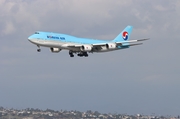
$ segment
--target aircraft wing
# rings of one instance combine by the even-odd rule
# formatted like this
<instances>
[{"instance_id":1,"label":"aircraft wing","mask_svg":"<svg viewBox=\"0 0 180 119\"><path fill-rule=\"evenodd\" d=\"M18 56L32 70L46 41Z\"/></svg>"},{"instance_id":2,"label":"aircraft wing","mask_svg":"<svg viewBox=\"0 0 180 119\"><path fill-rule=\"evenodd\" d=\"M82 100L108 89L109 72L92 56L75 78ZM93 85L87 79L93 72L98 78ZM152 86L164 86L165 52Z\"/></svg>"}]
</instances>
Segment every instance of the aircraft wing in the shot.
<instances>
[{"instance_id":1,"label":"aircraft wing","mask_svg":"<svg viewBox=\"0 0 180 119\"><path fill-rule=\"evenodd\" d=\"M79 48L83 46L84 45L90 45L94 48L92 49L99 50L97 49L102 49L101 46L105 46L109 43L114 43L118 46L131 46L140 45L143 43L138 43L136 42L148 40L150 39L148 38L144 39L131 40L118 42L106 42L102 43L88 44L73 44L75 43L69 44L64 44L63 46L74 48Z\"/></svg>"},{"instance_id":2,"label":"aircraft wing","mask_svg":"<svg viewBox=\"0 0 180 119\"><path fill-rule=\"evenodd\" d=\"M92 46L92 49L97 50L101 50L102 49L101 46L104 46L108 43L99 43L97 44L64 44L63 46L71 48L79 48L85 45L87 45L90 46L88 45Z\"/></svg>"},{"instance_id":3,"label":"aircraft wing","mask_svg":"<svg viewBox=\"0 0 180 119\"><path fill-rule=\"evenodd\" d=\"M141 41L149 40L149 38L147 38L145 39L130 40L128 41L114 42L118 47L119 46L124 46L128 45L130 46L139 45L143 43L131 44L128 43L135 43ZM104 46L108 43L99 43L97 44L92 44L94 48L95 47L99 47ZM113 43L113 42L112 42L112 43Z\"/></svg>"},{"instance_id":4,"label":"aircraft wing","mask_svg":"<svg viewBox=\"0 0 180 119\"><path fill-rule=\"evenodd\" d=\"M143 43L137 43L135 42L146 41L144 40L149 40L149 38L145 38L147 39L142 39L132 40L126 41L116 42L117 46L126 46L127 45L132 46L137 45L141 45ZM132 43L136 43L135 44L131 44ZM130 44L129 44L129 43L130 43Z\"/></svg>"},{"instance_id":5,"label":"aircraft wing","mask_svg":"<svg viewBox=\"0 0 180 119\"><path fill-rule=\"evenodd\" d=\"M147 39L143 39L133 40L126 41L116 42L117 43L132 43L142 41L149 40L149 38L145 38Z\"/></svg>"}]
</instances>

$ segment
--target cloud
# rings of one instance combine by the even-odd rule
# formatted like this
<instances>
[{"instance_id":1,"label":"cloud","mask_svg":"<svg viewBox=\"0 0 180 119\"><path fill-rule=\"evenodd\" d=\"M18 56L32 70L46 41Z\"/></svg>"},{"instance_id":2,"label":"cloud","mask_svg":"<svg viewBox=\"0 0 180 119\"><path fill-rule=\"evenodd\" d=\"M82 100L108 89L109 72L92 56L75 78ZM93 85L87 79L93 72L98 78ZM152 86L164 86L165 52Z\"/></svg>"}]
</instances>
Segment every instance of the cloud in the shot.
<instances>
[{"instance_id":1,"label":"cloud","mask_svg":"<svg viewBox=\"0 0 180 119\"><path fill-rule=\"evenodd\" d=\"M13 26L12 22L6 22L5 25L5 27L1 32L6 35L13 33L15 30L14 26Z\"/></svg>"},{"instance_id":2,"label":"cloud","mask_svg":"<svg viewBox=\"0 0 180 119\"><path fill-rule=\"evenodd\" d=\"M82 109L88 109L86 107L97 108L104 111L106 105L110 106L106 111L111 112L111 110L126 110L133 113L138 109L128 108L132 106L123 105L123 109L121 107L121 100L125 104L130 104L135 107L138 106L132 102L136 101L142 107L145 103L141 105L142 97L135 96L136 92L144 96L144 92L151 95L146 99L149 104L149 109L145 110L150 112L155 108L150 106L154 103L149 100L154 100L153 96L161 100L161 96L159 96L168 86L175 89L169 91L172 92L177 88L172 87L179 83L178 76L179 67L178 63L180 59L178 52L180 50L178 45L180 25L179 21L180 15L180 2L177 0L168 0L165 2L161 0L154 2L150 0L138 0L134 1L130 0L123 1L115 0L111 1L107 0L32 0L0 0L0 7L0 68L1 79L0 90L6 89L9 95L8 98L4 93L3 98L4 102L2 102L5 106L16 107L22 104L20 98L15 99L16 105L5 100L14 98L15 92L20 92L18 97L26 97L31 98L31 96L48 103L46 92L49 92L51 97L55 97L54 102L63 100L58 94L64 96L63 101L67 101L66 97L68 92L68 101L72 102L76 101L80 103L75 104L63 104L62 108L71 108L71 105L77 110ZM87 37L97 39L112 39L116 37L126 25L131 25L135 27L130 39L148 38L152 38L141 46L133 47L129 49L109 53L95 54L90 54L90 57L84 59L77 57L70 59L67 51L63 51L58 54L52 54L48 48L43 48L41 53L36 53L36 46L30 43L27 39L30 35L39 30L56 32L69 34L81 37ZM37 100L38 107L60 108L53 102L52 107ZM75 93L71 98L70 93L72 90L81 92L83 98L76 98L73 100ZM166 82L167 87L153 93L154 84L157 88L162 86L160 82ZM168 105L170 109L174 109L179 101L175 101L172 105ZM28 104L24 103L23 107L30 106L35 103L30 100ZM113 102L109 102L114 95L116 97ZM174 113L179 113L179 110L175 110ZM172 93L168 96L176 96ZM80 108L79 106L81 102L83 104ZM43 94L39 98L39 93ZM92 104L99 103L98 106ZM38 93L35 91L41 89ZM132 94L135 97L132 100ZM157 109L162 110L159 106ZM110 95L109 99L106 95ZM92 102L90 99L94 97ZM83 97L84 94L88 97ZM27 94L34 94L30 96ZM160 111L160 113L167 113ZM86 93L88 92L90 96ZM27 98L22 98L26 100ZM92 103L87 103L89 101Z\"/></svg>"}]
</instances>

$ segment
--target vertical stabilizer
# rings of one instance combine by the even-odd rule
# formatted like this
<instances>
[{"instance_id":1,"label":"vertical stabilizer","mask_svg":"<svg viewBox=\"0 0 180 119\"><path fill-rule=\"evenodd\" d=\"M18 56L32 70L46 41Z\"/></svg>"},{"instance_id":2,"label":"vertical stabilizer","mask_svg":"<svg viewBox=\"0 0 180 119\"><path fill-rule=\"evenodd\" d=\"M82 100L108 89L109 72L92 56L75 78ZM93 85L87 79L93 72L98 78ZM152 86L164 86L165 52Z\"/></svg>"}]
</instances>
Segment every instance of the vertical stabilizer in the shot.
<instances>
[{"instance_id":1,"label":"vertical stabilizer","mask_svg":"<svg viewBox=\"0 0 180 119\"><path fill-rule=\"evenodd\" d=\"M113 42L127 41L130 37L130 35L132 31L133 27L132 26L128 26L114 39Z\"/></svg>"}]
</instances>

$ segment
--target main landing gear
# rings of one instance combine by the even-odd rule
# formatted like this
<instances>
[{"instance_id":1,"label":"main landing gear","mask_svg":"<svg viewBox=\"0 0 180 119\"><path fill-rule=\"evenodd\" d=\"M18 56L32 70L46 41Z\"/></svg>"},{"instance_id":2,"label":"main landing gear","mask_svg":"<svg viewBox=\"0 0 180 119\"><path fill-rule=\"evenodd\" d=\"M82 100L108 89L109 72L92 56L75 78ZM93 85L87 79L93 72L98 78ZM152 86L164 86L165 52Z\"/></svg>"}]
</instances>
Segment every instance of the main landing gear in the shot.
<instances>
[{"instance_id":1,"label":"main landing gear","mask_svg":"<svg viewBox=\"0 0 180 119\"><path fill-rule=\"evenodd\" d=\"M82 56L88 57L88 56L87 52L81 52L76 55L82 57L84 57Z\"/></svg>"},{"instance_id":2,"label":"main landing gear","mask_svg":"<svg viewBox=\"0 0 180 119\"><path fill-rule=\"evenodd\" d=\"M72 51L69 51L69 53L70 57L74 57L74 55Z\"/></svg>"},{"instance_id":3,"label":"main landing gear","mask_svg":"<svg viewBox=\"0 0 180 119\"><path fill-rule=\"evenodd\" d=\"M80 57L86 56L84 57L88 57L88 56L87 52L80 52L76 55ZM69 51L69 53L70 57L74 57L74 53L73 55L74 52L73 51ZM75 51L75 53L76 53L76 52Z\"/></svg>"}]
</instances>

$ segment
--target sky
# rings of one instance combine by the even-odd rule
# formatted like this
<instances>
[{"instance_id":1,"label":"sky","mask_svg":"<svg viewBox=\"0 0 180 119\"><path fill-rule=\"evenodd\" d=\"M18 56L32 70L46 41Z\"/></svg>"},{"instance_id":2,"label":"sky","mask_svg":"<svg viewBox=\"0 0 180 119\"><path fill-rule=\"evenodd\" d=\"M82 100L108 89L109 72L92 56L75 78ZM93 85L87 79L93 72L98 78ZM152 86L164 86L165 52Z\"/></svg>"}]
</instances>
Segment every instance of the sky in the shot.
<instances>
[{"instance_id":1,"label":"sky","mask_svg":"<svg viewBox=\"0 0 180 119\"><path fill-rule=\"evenodd\" d=\"M179 53L180 49L179 45L180 17L180 0L156 0L156 2L151 0L84 0L1 0L0 3L0 92L0 106L8 108L22 109L29 108L49 109L58 110L67 110L88 111L86 110L98 111L102 113L108 113L162 115L179 115L180 109L180 85L180 57ZM150 38L150 40L146 41L140 46L135 46L128 49L104 53L97 53L89 54L89 58L84 58L78 57L70 58L68 52L64 50L59 53L51 53L49 48L42 48L40 53L36 52L37 48L26 39L36 31L46 31L55 32L73 35L79 37L110 40L114 39L127 25L132 25L134 29L131 35L130 39Z\"/></svg>"}]
</instances>

